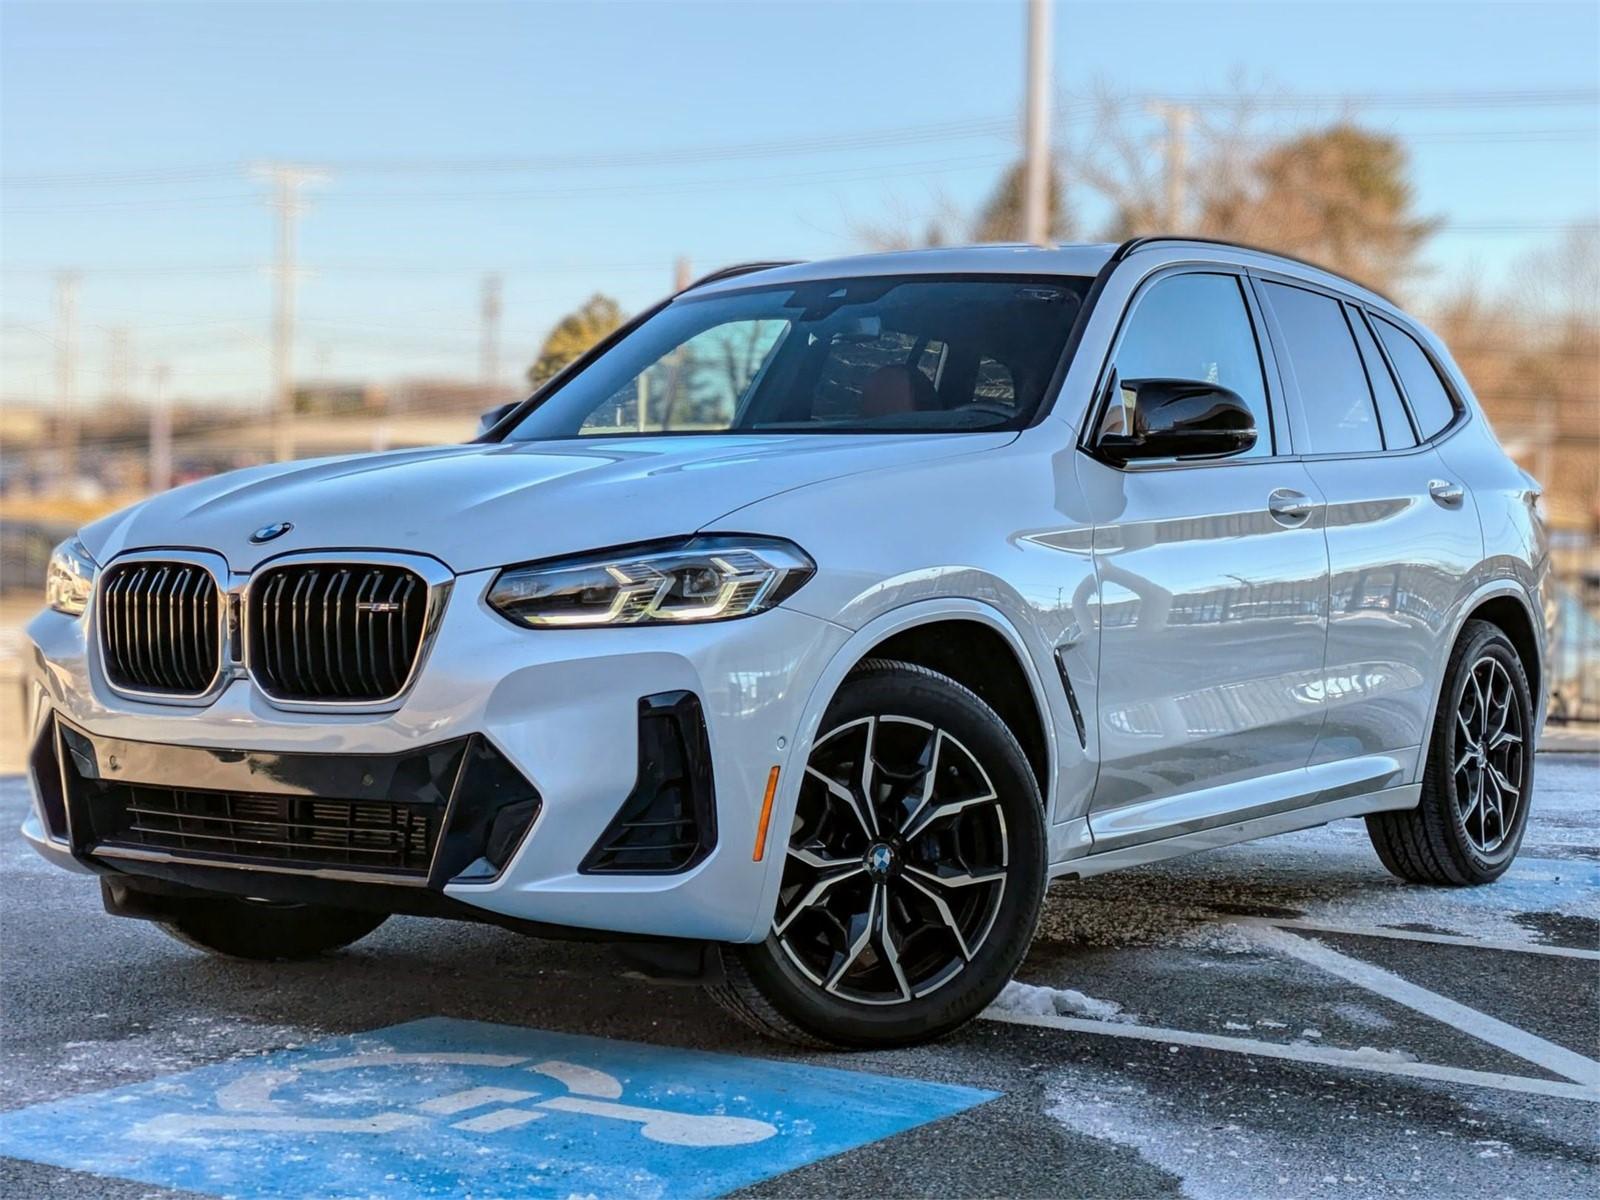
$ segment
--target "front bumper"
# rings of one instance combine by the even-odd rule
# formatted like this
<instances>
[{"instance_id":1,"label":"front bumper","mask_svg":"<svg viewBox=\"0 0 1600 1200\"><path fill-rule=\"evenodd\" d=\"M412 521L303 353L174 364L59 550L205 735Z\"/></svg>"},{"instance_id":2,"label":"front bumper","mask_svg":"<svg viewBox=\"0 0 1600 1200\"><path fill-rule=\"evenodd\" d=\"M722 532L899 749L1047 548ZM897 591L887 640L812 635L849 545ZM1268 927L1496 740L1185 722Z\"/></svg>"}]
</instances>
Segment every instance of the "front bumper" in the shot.
<instances>
[{"instance_id":1,"label":"front bumper","mask_svg":"<svg viewBox=\"0 0 1600 1200\"><path fill-rule=\"evenodd\" d=\"M503 620L482 602L494 572L459 576L425 666L398 710L375 714L289 712L273 706L248 679L236 680L202 709L144 703L113 695L100 679L88 633L93 623L45 611L30 624L36 748L65 730L83 743L66 752L68 787L94 793L118 781L198 789L359 800L383 774L380 766L423 758L441 747L483 745L536 800L537 816L502 868L486 869L481 852L505 788L439 786L441 829L467 822L474 835L403 878L347 862L288 873L258 861L218 863L214 855L165 850L161 855L94 854L101 837L50 819L49 764L34 756L35 810L23 832L52 861L230 891L261 888L270 875L275 896L296 890L327 900L323 885L353 882L393 889L396 911L418 911L400 896L423 890L491 917L627 935L746 941L765 935L769 872L781 869L781 855L753 859L757 823L770 769L784 764L815 682L849 634L837 625L781 608L744 620L702 626L526 631ZM676 870L643 869L651 860L612 856L610 870L595 870L595 850L640 781L641 701L687 694L702 715L714 795L714 841ZM69 814L86 801L60 798ZM292 807L278 810L285 821L298 820Z\"/></svg>"}]
</instances>

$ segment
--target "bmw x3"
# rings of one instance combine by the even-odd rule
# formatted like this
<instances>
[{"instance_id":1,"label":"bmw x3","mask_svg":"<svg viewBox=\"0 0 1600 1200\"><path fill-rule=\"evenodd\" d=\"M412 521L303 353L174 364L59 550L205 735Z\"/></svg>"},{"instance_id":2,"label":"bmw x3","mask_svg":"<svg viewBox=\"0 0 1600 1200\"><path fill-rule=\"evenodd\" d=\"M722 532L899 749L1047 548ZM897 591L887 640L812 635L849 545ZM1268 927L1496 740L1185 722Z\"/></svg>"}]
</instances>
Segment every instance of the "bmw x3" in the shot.
<instances>
[{"instance_id":1,"label":"bmw x3","mask_svg":"<svg viewBox=\"0 0 1600 1200\"><path fill-rule=\"evenodd\" d=\"M106 906L220 954L273 961L351 944L396 912L484 920L536 934L620 941L658 976L702 982L737 1015L775 1036L854 1047L906 1043L952 1030L991 1002L1027 952L1046 885L1223 844L1361 816L1384 866L1417 884L1482 885L1507 870L1526 825L1543 699L1547 552L1537 484L1505 454L1442 343L1384 297L1308 264L1241 247L1157 237L1114 246L976 247L735 268L704 279L635 319L465 444L255 467L180 487L89 525L55 552L31 645L29 841L58 865L98 876Z\"/></svg>"}]
</instances>

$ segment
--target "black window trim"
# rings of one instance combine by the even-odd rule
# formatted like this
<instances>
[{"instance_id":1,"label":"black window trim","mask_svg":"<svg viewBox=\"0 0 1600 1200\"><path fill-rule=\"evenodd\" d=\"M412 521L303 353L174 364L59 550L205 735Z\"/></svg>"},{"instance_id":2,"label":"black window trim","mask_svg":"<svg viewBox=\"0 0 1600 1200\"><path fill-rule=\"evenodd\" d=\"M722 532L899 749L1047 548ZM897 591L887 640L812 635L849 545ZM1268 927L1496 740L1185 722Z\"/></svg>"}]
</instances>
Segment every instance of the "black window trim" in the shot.
<instances>
[{"instance_id":1,"label":"black window trim","mask_svg":"<svg viewBox=\"0 0 1600 1200\"><path fill-rule=\"evenodd\" d=\"M1159 266L1140 279L1122 309L1096 376L1078 433L1077 449L1109 468L1126 473L1245 466L1294 460L1280 366L1265 324L1265 317L1249 279L1247 267L1227 262L1187 261ZM1238 287L1260 360L1267 403L1271 451L1268 455L1232 456L1181 461L1161 460L1122 463L1108 461L1096 450L1095 437L1109 402L1107 384L1130 320L1151 289L1164 279L1192 274L1220 275L1233 279ZM1288 444L1288 452L1280 451L1280 441Z\"/></svg>"},{"instance_id":2,"label":"black window trim","mask_svg":"<svg viewBox=\"0 0 1600 1200\"><path fill-rule=\"evenodd\" d=\"M1410 420L1419 437L1417 445L1376 450L1317 453L1297 453L1291 456L1295 460L1312 462L1351 459L1369 459L1377 456L1396 457L1419 454L1432 449L1464 427L1472 410L1464 401L1450 372L1444 369L1410 318L1378 308L1361 299L1318 282L1281 272L1251 266L1244 269L1253 281L1279 283L1323 294L1345 305L1353 306L1363 312L1395 381ZM1380 336L1370 323L1373 317L1387 320L1413 337L1443 383L1456 411L1455 419L1431 438L1422 441L1414 410ZM1282 339L1274 318L1269 318L1270 333L1275 342ZM1294 401L1299 402L1298 389Z\"/></svg>"}]
</instances>

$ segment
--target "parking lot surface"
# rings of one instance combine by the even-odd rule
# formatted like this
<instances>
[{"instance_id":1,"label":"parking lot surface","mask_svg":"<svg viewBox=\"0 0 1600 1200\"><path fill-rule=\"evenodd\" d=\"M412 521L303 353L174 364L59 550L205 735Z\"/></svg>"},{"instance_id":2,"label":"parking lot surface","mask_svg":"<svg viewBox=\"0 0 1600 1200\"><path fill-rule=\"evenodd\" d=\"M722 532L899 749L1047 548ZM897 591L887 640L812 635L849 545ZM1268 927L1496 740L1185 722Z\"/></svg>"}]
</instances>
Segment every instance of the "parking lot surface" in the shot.
<instances>
[{"instance_id":1,"label":"parking lot surface","mask_svg":"<svg viewBox=\"0 0 1600 1200\"><path fill-rule=\"evenodd\" d=\"M987 1017L934 1046L868 1054L805 1053L754 1038L695 991L627 979L603 946L535 941L489 927L397 918L348 951L306 964L248 964L201 956L146 924L104 916L94 881L52 870L12 835L26 804L20 777L0 779L0 907L4 1029L0 1078L0 1196L713 1195L1336 1196L1593 1195L1600 1191L1600 763L1591 756L1541 754L1529 835L1513 871L1488 888L1441 891L1404 885L1383 872L1358 821L1053 888L1031 957Z\"/></svg>"}]
</instances>

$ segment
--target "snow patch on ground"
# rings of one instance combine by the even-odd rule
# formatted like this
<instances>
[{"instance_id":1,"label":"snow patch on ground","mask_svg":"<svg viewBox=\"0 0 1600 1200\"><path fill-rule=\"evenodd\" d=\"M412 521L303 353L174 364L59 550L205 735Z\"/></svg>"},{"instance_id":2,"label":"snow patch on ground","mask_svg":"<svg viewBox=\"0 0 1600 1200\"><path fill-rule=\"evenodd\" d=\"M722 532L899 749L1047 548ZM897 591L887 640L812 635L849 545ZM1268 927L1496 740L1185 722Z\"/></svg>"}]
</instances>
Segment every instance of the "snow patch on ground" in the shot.
<instances>
[{"instance_id":1,"label":"snow patch on ground","mask_svg":"<svg viewBox=\"0 0 1600 1200\"><path fill-rule=\"evenodd\" d=\"M1116 1002L1093 998L1075 990L1038 986L1013 980L990 1005L990 1011L1039 1016L1058 1015L1112 1021L1127 1021L1132 1019L1124 1014L1122 1006Z\"/></svg>"}]
</instances>

